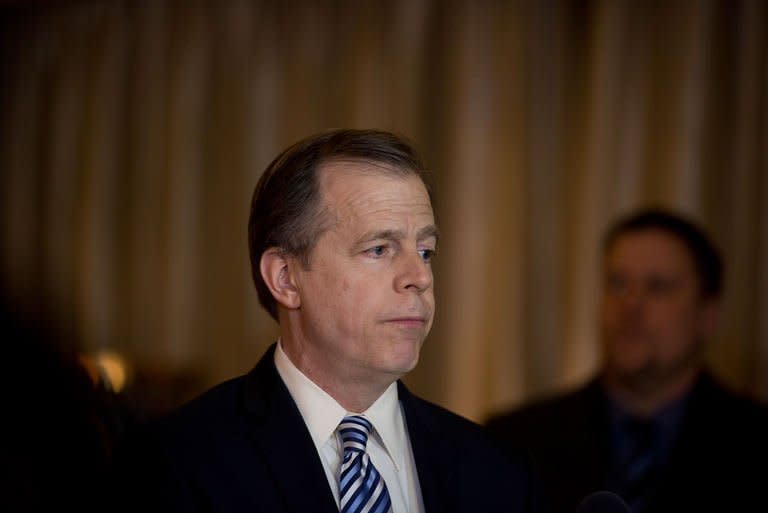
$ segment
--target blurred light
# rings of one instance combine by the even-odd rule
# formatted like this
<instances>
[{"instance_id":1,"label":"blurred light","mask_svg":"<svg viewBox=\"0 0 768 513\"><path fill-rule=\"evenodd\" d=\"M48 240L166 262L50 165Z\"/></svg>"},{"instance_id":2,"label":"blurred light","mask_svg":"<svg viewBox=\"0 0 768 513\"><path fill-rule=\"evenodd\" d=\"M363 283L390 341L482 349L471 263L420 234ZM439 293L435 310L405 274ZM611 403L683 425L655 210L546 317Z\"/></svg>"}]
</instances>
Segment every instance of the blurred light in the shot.
<instances>
[{"instance_id":1,"label":"blurred light","mask_svg":"<svg viewBox=\"0 0 768 513\"><path fill-rule=\"evenodd\" d=\"M104 350L88 356L83 357L84 363L89 372L96 382L100 382L118 394L125 387L127 379L127 366L122 356L117 353L112 351Z\"/></svg>"}]
</instances>

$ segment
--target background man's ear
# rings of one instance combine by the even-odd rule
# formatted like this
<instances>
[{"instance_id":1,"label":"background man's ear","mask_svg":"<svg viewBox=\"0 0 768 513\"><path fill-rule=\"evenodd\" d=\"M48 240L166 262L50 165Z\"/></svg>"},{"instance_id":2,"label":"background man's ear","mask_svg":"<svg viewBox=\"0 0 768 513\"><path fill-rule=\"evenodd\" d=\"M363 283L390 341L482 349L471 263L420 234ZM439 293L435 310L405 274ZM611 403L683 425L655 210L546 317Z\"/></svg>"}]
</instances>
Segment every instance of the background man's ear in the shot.
<instances>
[{"instance_id":1,"label":"background man's ear","mask_svg":"<svg viewBox=\"0 0 768 513\"><path fill-rule=\"evenodd\" d=\"M262 255L260 261L260 268L261 276L277 302L290 309L295 309L299 307L301 303L299 293L295 283L293 273L287 257L279 248L273 247L266 250Z\"/></svg>"}]
</instances>

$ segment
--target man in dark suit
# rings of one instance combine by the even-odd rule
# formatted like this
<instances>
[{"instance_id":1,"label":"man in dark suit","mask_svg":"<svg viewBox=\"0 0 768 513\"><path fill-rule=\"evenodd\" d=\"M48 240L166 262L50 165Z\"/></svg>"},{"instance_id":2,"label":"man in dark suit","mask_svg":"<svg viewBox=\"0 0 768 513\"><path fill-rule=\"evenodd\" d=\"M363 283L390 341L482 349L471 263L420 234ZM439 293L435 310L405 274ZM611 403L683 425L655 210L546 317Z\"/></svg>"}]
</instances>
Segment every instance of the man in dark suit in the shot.
<instances>
[{"instance_id":1,"label":"man in dark suit","mask_svg":"<svg viewBox=\"0 0 768 513\"><path fill-rule=\"evenodd\" d=\"M602 367L595 378L574 392L534 403L491 419L487 427L507 448L530 448L540 472L543 496L550 500L552 513L573 512L582 496L599 488L619 493L636 513L679 511L744 511L762 503L765 472L753 472L767 461L768 415L766 408L737 395L718 383L706 368L703 359L706 340L715 328L722 288L722 265L719 253L703 231L686 218L669 211L651 209L634 212L616 222L604 239L603 284L601 311Z\"/></svg>"},{"instance_id":2,"label":"man in dark suit","mask_svg":"<svg viewBox=\"0 0 768 513\"><path fill-rule=\"evenodd\" d=\"M261 304L280 325L280 336L250 373L219 385L145 431L121 451L119 481L128 492L118 499L131 510L243 512L423 512L530 511L534 506L531 474L525 458L507 458L497 451L479 426L412 395L398 379L417 364L420 348L432 324L434 309L432 262L438 238L429 192L423 179L424 166L407 142L391 134L377 131L341 130L310 137L287 149L268 166L254 191L248 228L252 273Z\"/></svg>"}]
</instances>

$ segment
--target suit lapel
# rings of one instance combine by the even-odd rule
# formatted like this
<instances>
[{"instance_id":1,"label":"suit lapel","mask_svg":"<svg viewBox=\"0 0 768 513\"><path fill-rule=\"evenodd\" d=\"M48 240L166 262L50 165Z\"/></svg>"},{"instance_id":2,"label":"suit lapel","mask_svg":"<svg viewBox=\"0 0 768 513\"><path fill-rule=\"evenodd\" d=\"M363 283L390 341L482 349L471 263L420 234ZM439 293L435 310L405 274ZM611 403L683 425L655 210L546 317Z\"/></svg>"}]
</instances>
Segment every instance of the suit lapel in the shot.
<instances>
[{"instance_id":1,"label":"suit lapel","mask_svg":"<svg viewBox=\"0 0 768 513\"><path fill-rule=\"evenodd\" d=\"M598 380L594 379L584 388L578 405L571 418L579 419L580 424L569 427L575 432L584 434L584 438L573 442L574 449L577 453L582 467L580 479L585 483L585 490L605 485L605 479L610 467L611 433L608 405L608 399Z\"/></svg>"},{"instance_id":2,"label":"suit lapel","mask_svg":"<svg viewBox=\"0 0 768 513\"><path fill-rule=\"evenodd\" d=\"M252 429L254 441L275 479L276 486L289 511L302 512L339 513L329 485L319 455L298 409L274 366L274 343L248 376L245 398L245 407Z\"/></svg>"},{"instance_id":3,"label":"suit lapel","mask_svg":"<svg viewBox=\"0 0 768 513\"><path fill-rule=\"evenodd\" d=\"M451 503L450 498L446 496L446 491L451 490L451 481L455 463L453 462L454 452L445 446L444 440L435 424L430 418L429 413L407 389L402 383L398 381L398 388L399 398L403 406L409 436L414 455L425 513L440 512L446 512L451 510Z\"/></svg>"},{"instance_id":4,"label":"suit lapel","mask_svg":"<svg viewBox=\"0 0 768 513\"><path fill-rule=\"evenodd\" d=\"M338 508L332 494L321 462L313 442L299 411L274 366L274 344L247 377L245 400L245 409L254 442L275 480L277 490L286 505L286 510L291 512L338 513ZM453 483L454 453L446 443L429 411L410 393L402 383L398 382L399 398L403 406L409 437L413 450L419 484L426 513L451 511L451 498L445 494L458 484Z\"/></svg>"}]
</instances>

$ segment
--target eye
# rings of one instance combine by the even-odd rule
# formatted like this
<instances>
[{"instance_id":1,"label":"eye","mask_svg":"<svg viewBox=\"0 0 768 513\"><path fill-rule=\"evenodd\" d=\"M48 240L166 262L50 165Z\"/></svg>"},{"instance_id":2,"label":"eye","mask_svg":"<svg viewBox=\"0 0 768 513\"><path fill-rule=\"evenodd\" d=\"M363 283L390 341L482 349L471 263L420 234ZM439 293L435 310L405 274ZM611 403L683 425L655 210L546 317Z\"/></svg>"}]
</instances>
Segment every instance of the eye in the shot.
<instances>
[{"instance_id":1,"label":"eye","mask_svg":"<svg viewBox=\"0 0 768 513\"><path fill-rule=\"evenodd\" d=\"M366 249L363 253L367 255L376 258L384 256L387 252L388 248L386 245L379 245Z\"/></svg>"},{"instance_id":2,"label":"eye","mask_svg":"<svg viewBox=\"0 0 768 513\"><path fill-rule=\"evenodd\" d=\"M431 262L431 261L435 254L435 250L431 249L421 249L420 248L419 253L424 262Z\"/></svg>"},{"instance_id":3,"label":"eye","mask_svg":"<svg viewBox=\"0 0 768 513\"><path fill-rule=\"evenodd\" d=\"M611 274L606 278L605 283L606 289L611 293L617 295L621 294L625 292L628 286L627 281L624 277L615 274Z\"/></svg>"},{"instance_id":4,"label":"eye","mask_svg":"<svg viewBox=\"0 0 768 513\"><path fill-rule=\"evenodd\" d=\"M654 295L664 295L669 293L673 291L677 283L672 279L664 277L654 277L649 279L647 283L647 288L648 292Z\"/></svg>"}]
</instances>

